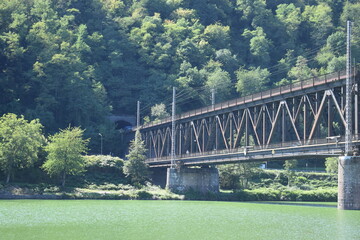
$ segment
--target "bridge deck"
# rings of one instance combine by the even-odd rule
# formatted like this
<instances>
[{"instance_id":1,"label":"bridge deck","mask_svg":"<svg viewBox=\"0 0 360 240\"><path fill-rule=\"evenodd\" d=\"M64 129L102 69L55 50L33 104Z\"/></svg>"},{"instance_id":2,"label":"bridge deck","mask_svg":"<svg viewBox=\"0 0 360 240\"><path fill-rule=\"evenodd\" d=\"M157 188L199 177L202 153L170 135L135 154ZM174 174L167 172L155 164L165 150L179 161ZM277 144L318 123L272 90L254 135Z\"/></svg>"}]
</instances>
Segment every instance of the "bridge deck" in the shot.
<instances>
[{"instance_id":1,"label":"bridge deck","mask_svg":"<svg viewBox=\"0 0 360 240\"><path fill-rule=\"evenodd\" d=\"M339 156L344 155L344 144L345 146L344 138L341 138L340 141L325 139L312 140L312 142L305 145L301 145L297 142L290 142L279 144L275 144L266 149L255 148L251 149L240 148L206 152L202 153L188 154L174 157L177 165L196 166L203 165L222 164L240 162L248 162L274 160L280 160L296 158L296 159L307 158ZM166 157L146 159L146 161L150 167L169 167L171 162L171 156ZM354 145L360 145L360 139L355 139L353 142Z\"/></svg>"}]
</instances>

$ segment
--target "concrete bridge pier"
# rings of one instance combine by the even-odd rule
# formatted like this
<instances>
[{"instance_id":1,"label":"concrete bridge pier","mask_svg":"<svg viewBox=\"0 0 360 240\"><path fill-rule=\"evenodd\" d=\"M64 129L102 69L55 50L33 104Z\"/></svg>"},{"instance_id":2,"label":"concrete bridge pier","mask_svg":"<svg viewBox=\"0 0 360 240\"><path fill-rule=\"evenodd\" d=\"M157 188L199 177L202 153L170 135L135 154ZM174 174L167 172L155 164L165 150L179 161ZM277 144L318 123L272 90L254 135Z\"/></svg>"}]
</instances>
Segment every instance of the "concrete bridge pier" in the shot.
<instances>
[{"instance_id":1,"label":"concrete bridge pier","mask_svg":"<svg viewBox=\"0 0 360 240\"><path fill-rule=\"evenodd\" d=\"M219 172L217 168L213 167L191 168L181 167L179 168L168 168L167 171L166 187L173 191L178 192L183 192L190 189L204 193L209 192L219 192Z\"/></svg>"},{"instance_id":2,"label":"concrete bridge pier","mask_svg":"<svg viewBox=\"0 0 360 240\"><path fill-rule=\"evenodd\" d=\"M338 171L338 209L347 210L360 210L360 156L345 156L339 158Z\"/></svg>"}]
</instances>

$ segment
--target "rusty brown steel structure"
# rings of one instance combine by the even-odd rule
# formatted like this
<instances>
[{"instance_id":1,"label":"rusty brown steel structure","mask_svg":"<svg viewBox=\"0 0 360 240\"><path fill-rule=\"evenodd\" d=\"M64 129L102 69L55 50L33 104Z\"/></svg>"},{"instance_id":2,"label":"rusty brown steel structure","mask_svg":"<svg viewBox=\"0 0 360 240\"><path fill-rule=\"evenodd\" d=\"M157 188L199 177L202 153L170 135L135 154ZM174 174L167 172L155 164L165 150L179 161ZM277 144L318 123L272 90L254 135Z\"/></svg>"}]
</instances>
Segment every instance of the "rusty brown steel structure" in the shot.
<instances>
[{"instance_id":1,"label":"rusty brown steel structure","mask_svg":"<svg viewBox=\"0 0 360 240\"><path fill-rule=\"evenodd\" d=\"M266 157L270 159L274 158L289 157L288 152L292 157L311 156L316 148L316 154L327 156L332 154L339 155L343 152L343 140L346 126L345 113L346 105L345 92L346 72L337 72L274 88L258 93L181 114L176 115L175 140L176 138L175 157L178 164L199 165L209 163L217 163L247 160L260 160ZM152 167L167 166L171 155L171 118L141 126L141 132L148 150L148 157L147 161ZM352 95L353 128L354 142L358 141L359 128L358 95L358 85L359 77L354 68L354 85Z\"/></svg>"}]
</instances>

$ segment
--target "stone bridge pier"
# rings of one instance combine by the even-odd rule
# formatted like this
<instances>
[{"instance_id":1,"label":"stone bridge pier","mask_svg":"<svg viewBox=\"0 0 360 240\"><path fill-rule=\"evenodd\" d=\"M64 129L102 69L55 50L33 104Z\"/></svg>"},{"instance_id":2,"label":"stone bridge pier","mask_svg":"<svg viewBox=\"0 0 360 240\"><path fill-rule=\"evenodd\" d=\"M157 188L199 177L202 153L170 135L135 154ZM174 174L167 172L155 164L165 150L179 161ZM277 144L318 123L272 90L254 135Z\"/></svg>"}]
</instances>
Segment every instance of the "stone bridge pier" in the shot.
<instances>
[{"instance_id":1,"label":"stone bridge pier","mask_svg":"<svg viewBox=\"0 0 360 240\"><path fill-rule=\"evenodd\" d=\"M360 210L360 156L345 156L339 158L338 169L338 209L347 210Z\"/></svg>"},{"instance_id":2,"label":"stone bridge pier","mask_svg":"<svg viewBox=\"0 0 360 240\"><path fill-rule=\"evenodd\" d=\"M190 168L184 167L178 168L168 168L167 170L166 187L176 192L183 192L192 189L196 191L204 193L209 192L219 192L219 172L217 168L213 167Z\"/></svg>"}]
</instances>

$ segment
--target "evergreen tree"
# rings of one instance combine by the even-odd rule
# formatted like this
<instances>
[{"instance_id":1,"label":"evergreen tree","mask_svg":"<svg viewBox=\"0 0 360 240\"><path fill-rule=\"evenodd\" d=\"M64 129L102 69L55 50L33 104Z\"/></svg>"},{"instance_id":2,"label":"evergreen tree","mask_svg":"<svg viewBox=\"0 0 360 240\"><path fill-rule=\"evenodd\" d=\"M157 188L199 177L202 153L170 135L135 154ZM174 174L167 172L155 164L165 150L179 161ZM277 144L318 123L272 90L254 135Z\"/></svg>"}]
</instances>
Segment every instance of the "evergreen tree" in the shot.
<instances>
[{"instance_id":1,"label":"evergreen tree","mask_svg":"<svg viewBox=\"0 0 360 240\"><path fill-rule=\"evenodd\" d=\"M126 156L127 160L124 166L124 172L126 176L130 177L132 183L137 184L142 184L147 180L149 179L149 172L148 165L145 163L146 155L145 156L146 151L145 147L144 142L141 138L141 134L139 130L137 130L135 135L135 139L131 142L129 152L130 153Z\"/></svg>"}]
</instances>

